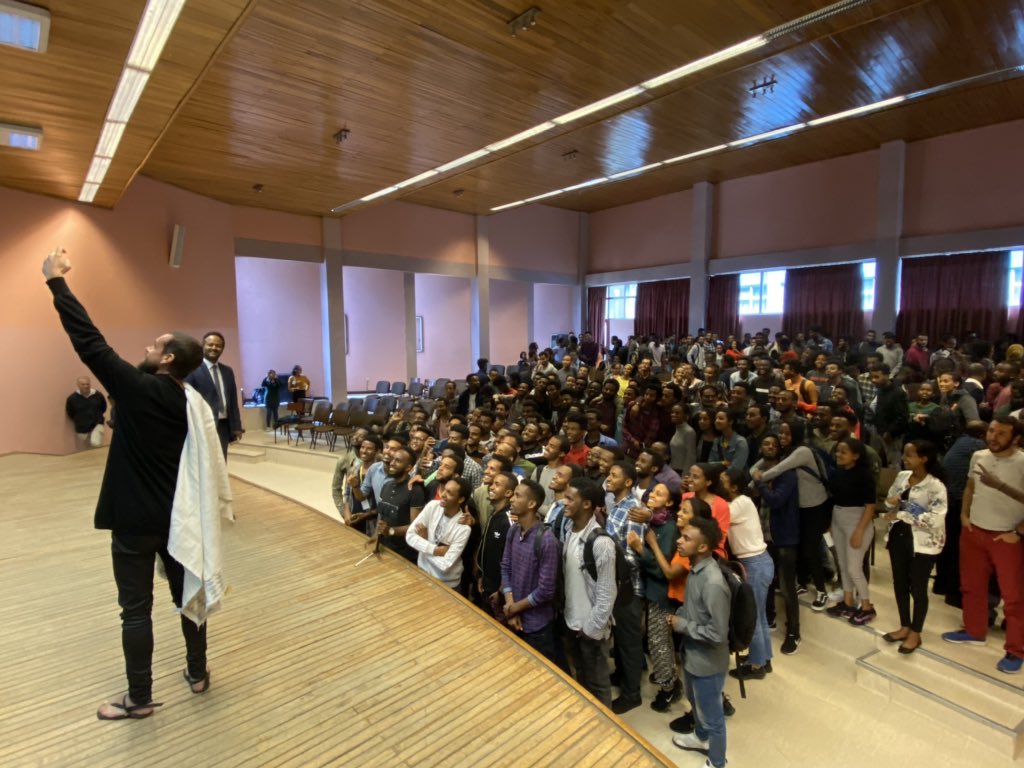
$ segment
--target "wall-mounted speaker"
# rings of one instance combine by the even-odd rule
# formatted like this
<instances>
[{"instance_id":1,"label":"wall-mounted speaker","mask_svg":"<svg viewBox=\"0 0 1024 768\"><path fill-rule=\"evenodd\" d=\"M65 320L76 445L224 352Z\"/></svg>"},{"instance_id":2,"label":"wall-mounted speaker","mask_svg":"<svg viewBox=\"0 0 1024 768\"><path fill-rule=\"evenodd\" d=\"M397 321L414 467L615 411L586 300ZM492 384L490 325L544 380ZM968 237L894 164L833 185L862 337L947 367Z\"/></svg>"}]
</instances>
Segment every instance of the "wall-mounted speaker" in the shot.
<instances>
[{"instance_id":1,"label":"wall-mounted speaker","mask_svg":"<svg viewBox=\"0 0 1024 768\"><path fill-rule=\"evenodd\" d=\"M184 225L174 224L173 234L168 263L171 268L179 268L182 263L183 252L186 231Z\"/></svg>"}]
</instances>

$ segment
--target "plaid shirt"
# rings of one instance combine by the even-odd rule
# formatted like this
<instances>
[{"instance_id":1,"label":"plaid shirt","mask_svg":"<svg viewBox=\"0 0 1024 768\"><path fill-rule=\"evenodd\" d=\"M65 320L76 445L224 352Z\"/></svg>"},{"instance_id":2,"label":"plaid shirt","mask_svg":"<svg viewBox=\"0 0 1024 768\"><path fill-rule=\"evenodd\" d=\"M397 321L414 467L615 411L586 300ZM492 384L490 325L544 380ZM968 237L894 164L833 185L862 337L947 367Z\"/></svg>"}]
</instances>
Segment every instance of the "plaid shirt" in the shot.
<instances>
[{"instance_id":1,"label":"plaid shirt","mask_svg":"<svg viewBox=\"0 0 1024 768\"><path fill-rule=\"evenodd\" d=\"M859 374L857 382L861 397L861 402L866 409L875 398L877 393L877 389L871 380L871 375L869 371Z\"/></svg>"},{"instance_id":2,"label":"plaid shirt","mask_svg":"<svg viewBox=\"0 0 1024 768\"><path fill-rule=\"evenodd\" d=\"M635 593L640 597L644 597L643 584L636 553L628 546L627 536L630 531L635 532L643 541L648 525L634 522L629 519L629 511L639 505L634 495L629 492L621 501L610 505L607 510L606 531L613 539L617 545L623 549L632 570L632 580Z\"/></svg>"}]
</instances>

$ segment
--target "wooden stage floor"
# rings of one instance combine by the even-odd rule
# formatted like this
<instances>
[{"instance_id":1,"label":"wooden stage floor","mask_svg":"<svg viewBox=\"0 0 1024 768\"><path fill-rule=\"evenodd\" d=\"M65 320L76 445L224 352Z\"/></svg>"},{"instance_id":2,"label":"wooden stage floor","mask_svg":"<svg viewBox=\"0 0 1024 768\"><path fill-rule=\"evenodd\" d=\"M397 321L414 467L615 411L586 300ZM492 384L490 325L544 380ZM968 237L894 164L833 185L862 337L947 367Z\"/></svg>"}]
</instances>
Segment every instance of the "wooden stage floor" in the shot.
<instances>
[{"instance_id":1,"label":"wooden stage floor","mask_svg":"<svg viewBox=\"0 0 1024 768\"><path fill-rule=\"evenodd\" d=\"M184 649L177 618L163 580L156 582L154 697L165 705L147 720L104 723L95 719L96 706L125 692L118 611L109 555L109 533L91 528L105 450L64 457L9 455L0 458L3 579L0 583L0 650L4 695L0 710L0 766L294 766L395 766L666 765L669 760L547 663L447 589L391 555L354 567L363 554L363 537L315 512L234 479L236 524L225 524L226 573L232 586L222 611L209 622L211 691L193 696L181 677Z\"/></svg>"}]
</instances>

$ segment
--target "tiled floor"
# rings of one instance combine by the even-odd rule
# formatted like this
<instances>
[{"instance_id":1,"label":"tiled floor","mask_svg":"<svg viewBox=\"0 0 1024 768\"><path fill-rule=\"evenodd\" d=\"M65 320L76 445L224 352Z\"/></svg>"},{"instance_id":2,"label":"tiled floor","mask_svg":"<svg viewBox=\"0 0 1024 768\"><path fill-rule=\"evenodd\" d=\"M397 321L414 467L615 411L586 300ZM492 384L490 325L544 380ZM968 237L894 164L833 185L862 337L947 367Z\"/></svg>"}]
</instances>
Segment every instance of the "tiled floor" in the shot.
<instances>
[{"instance_id":1,"label":"tiled floor","mask_svg":"<svg viewBox=\"0 0 1024 768\"><path fill-rule=\"evenodd\" d=\"M963 733L956 715L945 716L943 708L928 707L928 715L897 704L856 682L855 658L874 643L870 636L852 635L857 629L817 614L803 617L803 643L795 656L775 655L773 672L764 680L748 683L748 699L741 699L736 681L730 679L725 690L736 704L737 714L728 721L729 765L774 768L912 765L939 768L1024 765ZM310 457L320 465L297 467L267 461L251 464L230 460L231 473L336 517L330 494L332 463L323 456ZM668 714L655 713L648 707L654 693L645 682L645 704L622 718L681 766L703 766L704 756L680 750L672 745L668 721L686 711L681 702ZM882 547L873 583L880 614L875 623L881 631L897 627ZM959 622L958 612L934 599L925 638L930 647L943 645L935 635ZM1000 654L1001 635L964 662L994 665ZM246 444L255 447L272 441L272 436L247 433ZM1024 717L1024 693L1019 693L1018 720ZM783 637L777 632L772 634L776 647ZM1016 697L1011 693L1007 698L1012 708ZM1024 681L1009 677L1007 682L1018 684Z\"/></svg>"}]
</instances>

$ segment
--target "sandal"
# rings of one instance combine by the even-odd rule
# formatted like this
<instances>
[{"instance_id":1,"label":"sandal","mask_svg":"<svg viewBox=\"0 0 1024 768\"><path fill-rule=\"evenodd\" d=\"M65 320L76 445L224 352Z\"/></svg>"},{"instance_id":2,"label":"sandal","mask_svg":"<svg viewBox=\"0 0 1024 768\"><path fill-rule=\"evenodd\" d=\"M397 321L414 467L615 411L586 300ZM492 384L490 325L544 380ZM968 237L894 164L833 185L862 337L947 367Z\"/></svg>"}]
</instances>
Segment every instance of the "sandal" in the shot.
<instances>
[{"instance_id":1,"label":"sandal","mask_svg":"<svg viewBox=\"0 0 1024 768\"><path fill-rule=\"evenodd\" d=\"M157 707L161 707L163 703L151 702L144 704L128 704L128 694L125 695L120 702L110 702L109 706L119 711L114 715L105 715L102 711L102 706L97 711L97 719L105 721L115 721L127 719L143 719L152 715ZM149 710L144 712L141 710Z\"/></svg>"},{"instance_id":2,"label":"sandal","mask_svg":"<svg viewBox=\"0 0 1024 768\"><path fill-rule=\"evenodd\" d=\"M183 677L188 683L193 694L200 694L204 693L209 689L210 683L210 674L208 669L204 676L200 678L195 678L191 677L187 669L182 671Z\"/></svg>"}]
</instances>

